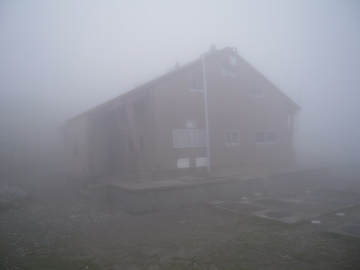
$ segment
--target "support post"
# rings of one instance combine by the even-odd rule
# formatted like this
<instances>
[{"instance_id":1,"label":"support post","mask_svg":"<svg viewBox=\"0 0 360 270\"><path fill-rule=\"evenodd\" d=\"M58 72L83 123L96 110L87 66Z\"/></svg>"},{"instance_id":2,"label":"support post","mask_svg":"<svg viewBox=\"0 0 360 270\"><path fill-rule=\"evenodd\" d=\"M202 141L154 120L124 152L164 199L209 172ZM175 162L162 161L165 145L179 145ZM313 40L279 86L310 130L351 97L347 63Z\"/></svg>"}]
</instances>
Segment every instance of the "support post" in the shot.
<instances>
[{"instance_id":1,"label":"support post","mask_svg":"<svg viewBox=\"0 0 360 270\"><path fill-rule=\"evenodd\" d=\"M134 106L132 102L131 104L126 105L126 111L129 123L131 136L134 144L134 148L138 165L140 171L144 173L145 169L143 154L142 152L140 140L137 128L134 110Z\"/></svg>"}]
</instances>

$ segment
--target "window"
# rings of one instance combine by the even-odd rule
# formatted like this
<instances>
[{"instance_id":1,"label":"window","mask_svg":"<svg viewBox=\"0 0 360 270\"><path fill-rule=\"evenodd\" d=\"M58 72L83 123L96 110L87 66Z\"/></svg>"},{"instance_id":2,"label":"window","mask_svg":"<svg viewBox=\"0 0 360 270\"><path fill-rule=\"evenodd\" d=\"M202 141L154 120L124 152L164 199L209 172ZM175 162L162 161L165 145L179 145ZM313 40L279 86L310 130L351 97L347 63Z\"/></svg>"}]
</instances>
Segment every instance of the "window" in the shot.
<instances>
[{"instance_id":1,"label":"window","mask_svg":"<svg viewBox=\"0 0 360 270\"><path fill-rule=\"evenodd\" d=\"M193 91L202 91L204 89L204 85L202 79L194 78L190 80L190 90Z\"/></svg>"},{"instance_id":2,"label":"window","mask_svg":"<svg viewBox=\"0 0 360 270\"><path fill-rule=\"evenodd\" d=\"M206 167L207 165L207 157L197 157L195 161L196 168L197 167Z\"/></svg>"},{"instance_id":3,"label":"window","mask_svg":"<svg viewBox=\"0 0 360 270\"><path fill-rule=\"evenodd\" d=\"M253 87L252 90L252 96L255 97L263 97L263 88L261 87Z\"/></svg>"},{"instance_id":4,"label":"window","mask_svg":"<svg viewBox=\"0 0 360 270\"><path fill-rule=\"evenodd\" d=\"M254 142L260 144L272 144L277 143L277 133L273 131L255 131L254 136Z\"/></svg>"},{"instance_id":5,"label":"window","mask_svg":"<svg viewBox=\"0 0 360 270\"><path fill-rule=\"evenodd\" d=\"M189 158L181 158L177 159L177 168L189 168L190 165Z\"/></svg>"},{"instance_id":6,"label":"window","mask_svg":"<svg viewBox=\"0 0 360 270\"><path fill-rule=\"evenodd\" d=\"M226 130L225 133L225 144L228 145L239 145L240 143L240 131L238 130Z\"/></svg>"},{"instance_id":7,"label":"window","mask_svg":"<svg viewBox=\"0 0 360 270\"><path fill-rule=\"evenodd\" d=\"M194 120L187 120L186 123L186 128L196 128L196 121Z\"/></svg>"},{"instance_id":8,"label":"window","mask_svg":"<svg viewBox=\"0 0 360 270\"><path fill-rule=\"evenodd\" d=\"M174 129L173 132L173 147L176 148L184 148L201 147L205 147L207 146L206 137L206 130L204 129Z\"/></svg>"},{"instance_id":9,"label":"window","mask_svg":"<svg viewBox=\"0 0 360 270\"><path fill-rule=\"evenodd\" d=\"M222 70L222 74L225 76L235 77L237 74L237 70L236 66L235 66L225 65L227 66L223 66Z\"/></svg>"},{"instance_id":10,"label":"window","mask_svg":"<svg viewBox=\"0 0 360 270\"><path fill-rule=\"evenodd\" d=\"M229 56L227 59L229 65L232 66L237 66L237 57L235 56Z\"/></svg>"}]
</instances>

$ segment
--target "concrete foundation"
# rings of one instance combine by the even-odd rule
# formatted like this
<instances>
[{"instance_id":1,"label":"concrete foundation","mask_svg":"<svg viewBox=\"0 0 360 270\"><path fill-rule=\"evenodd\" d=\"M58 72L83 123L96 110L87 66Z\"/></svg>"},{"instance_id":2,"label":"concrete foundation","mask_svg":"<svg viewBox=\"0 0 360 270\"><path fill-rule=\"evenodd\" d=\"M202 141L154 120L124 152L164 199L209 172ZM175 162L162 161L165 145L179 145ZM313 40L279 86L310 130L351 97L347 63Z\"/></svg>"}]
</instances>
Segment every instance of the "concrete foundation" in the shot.
<instances>
[{"instance_id":1,"label":"concrete foundation","mask_svg":"<svg viewBox=\"0 0 360 270\"><path fill-rule=\"evenodd\" d=\"M309 192L318 189L338 190L342 188L349 190L359 188L358 183L340 183L331 177L330 168L318 168L314 169L305 169L289 170L285 172L277 172L266 175L258 176L246 176L237 175L231 177L201 178L181 180L173 180L156 182L136 183L122 182L88 186L87 192L90 199L110 203L117 207L130 213L139 213L184 206L216 200L234 200L244 198L250 199L257 197L275 197L293 194L299 194Z\"/></svg>"}]
</instances>

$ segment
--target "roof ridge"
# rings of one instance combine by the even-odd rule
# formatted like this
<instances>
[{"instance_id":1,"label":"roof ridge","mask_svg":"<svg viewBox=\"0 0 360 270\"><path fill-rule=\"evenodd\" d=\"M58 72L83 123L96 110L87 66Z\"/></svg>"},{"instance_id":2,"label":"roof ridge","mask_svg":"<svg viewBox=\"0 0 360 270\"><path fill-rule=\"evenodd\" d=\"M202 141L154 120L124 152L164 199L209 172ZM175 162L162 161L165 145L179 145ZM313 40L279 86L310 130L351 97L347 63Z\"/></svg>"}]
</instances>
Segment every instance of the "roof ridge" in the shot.
<instances>
[{"instance_id":1,"label":"roof ridge","mask_svg":"<svg viewBox=\"0 0 360 270\"><path fill-rule=\"evenodd\" d=\"M90 113L99 109L113 102L115 102L133 94L138 93L136 92L145 90L149 87L159 82L169 78L187 70L189 68L198 64L200 65L201 60L199 55L199 57L189 62L184 65L177 68L169 71L149 81L127 91L115 97L96 106L92 108L73 117L66 121L67 122L71 121L86 114ZM233 47L228 46L219 50L215 50L211 53L205 56L206 59L213 58L217 56L221 55L225 52L230 50L233 52L237 53L237 50Z\"/></svg>"}]
</instances>

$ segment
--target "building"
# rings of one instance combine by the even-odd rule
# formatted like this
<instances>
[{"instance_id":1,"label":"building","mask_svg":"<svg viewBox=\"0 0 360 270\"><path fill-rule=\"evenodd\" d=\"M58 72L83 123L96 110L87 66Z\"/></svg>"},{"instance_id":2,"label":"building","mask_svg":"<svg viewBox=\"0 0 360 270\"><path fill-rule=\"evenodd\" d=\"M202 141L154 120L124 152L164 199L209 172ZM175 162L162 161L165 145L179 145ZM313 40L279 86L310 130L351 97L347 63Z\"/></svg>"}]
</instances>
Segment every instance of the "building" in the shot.
<instances>
[{"instance_id":1,"label":"building","mask_svg":"<svg viewBox=\"0 0 360 270\"><path fill-rule=\"evenodd\" d=\"M145 175L157 178L163 176L189 174L203 174L210 170L235 166L285 164L293 161L294 118L300 108L272 83L236 53L236 49L228 47L217 51L213 46L210 51L194 61L181 67L176 67L164 75L119 96L69 120L62 128L73 172L84 177L96 178L117 177L121 179L131 175Z\"/></svg>"}]
</instances>

